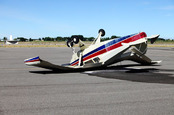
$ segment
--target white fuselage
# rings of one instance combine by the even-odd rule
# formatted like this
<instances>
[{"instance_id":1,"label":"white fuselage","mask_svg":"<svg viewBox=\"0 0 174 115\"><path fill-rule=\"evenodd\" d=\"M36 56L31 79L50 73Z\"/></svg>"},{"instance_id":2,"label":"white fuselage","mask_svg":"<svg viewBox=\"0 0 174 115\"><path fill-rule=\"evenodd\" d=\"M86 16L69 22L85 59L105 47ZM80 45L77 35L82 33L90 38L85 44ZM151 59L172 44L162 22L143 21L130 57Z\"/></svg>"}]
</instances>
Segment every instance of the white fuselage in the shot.
<instances>
[{"instance_id":1,"label":"white fuselage","mask_svg":"<svg viewBox=\"0 0 174 115\"><path fill-rule=\"evenodd\" d=\"M125 51L126 49L130 47L130 45L123 45L124 43L127 44L131 42L137 41L141 38L144 38L137 34L133 34L131 35L130 35L120 38L113 39L102 42L99 42L91 45L87 48L82 51L78 51L78 52L73 54L70 64L70 66L84 66L89 63L91 64L91 63L95 64L96 63L101 63L102 65L106 65L112 63L110 59L112 59L114 61L112 58L121 52ZM81 64L82 63L84 64Z\"/></svg>"}]
</instances>

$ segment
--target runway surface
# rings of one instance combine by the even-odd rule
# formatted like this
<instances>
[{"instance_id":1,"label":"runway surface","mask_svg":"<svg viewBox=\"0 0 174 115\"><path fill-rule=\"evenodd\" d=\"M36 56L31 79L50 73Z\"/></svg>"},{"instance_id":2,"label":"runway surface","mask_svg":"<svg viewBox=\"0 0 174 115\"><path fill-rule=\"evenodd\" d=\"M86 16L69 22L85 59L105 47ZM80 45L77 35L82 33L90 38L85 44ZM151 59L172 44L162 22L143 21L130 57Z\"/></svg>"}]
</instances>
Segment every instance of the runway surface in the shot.
<instances>
[{"instance_id":1,"label":"runway surface","mask_svg":"<svg viewBox=\"0 0 174 115\"><path fill-rule=\"evenodd\" d=\"M60 48L0 48L0 115L173 115L174 113L174 48L149 48L147 55L154 60L163 60L163 62L154 66L140 66L133 62L127 61L115 64L103 70L99 70L79 72L61 73L35 67L31 67L24 65L23 60L30 57L39 56L43 59L56 64L68 63L71 58L72 51L68 48Z\"/></svg>"}]
</instances>

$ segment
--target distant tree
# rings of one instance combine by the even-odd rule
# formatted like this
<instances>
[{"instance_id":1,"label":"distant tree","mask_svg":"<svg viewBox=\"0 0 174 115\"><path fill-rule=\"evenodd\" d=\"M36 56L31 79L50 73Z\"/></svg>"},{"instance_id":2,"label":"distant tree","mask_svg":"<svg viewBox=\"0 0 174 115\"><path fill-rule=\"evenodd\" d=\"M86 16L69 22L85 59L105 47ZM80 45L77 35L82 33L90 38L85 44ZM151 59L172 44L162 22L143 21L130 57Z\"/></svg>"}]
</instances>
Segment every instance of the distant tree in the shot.
<instances>
[{"instance_id":1,"label":"distant tree","mask_svg":"<svg viewBox=\"0 0 174 115\"><path fill-rule=\"evenodd\" d=\"M158 38L157 40L165 41L165 39L163 38Z\"/></svg>"},{"instance_id":2,"label":"distant tree","mask_svg":"<svg viewBox=\"0 0 174 115\"><path fill-rule=\"evenodd\" d=\"M65 41L70 40L72 38L70 37L63 37L62 40Z\"/></svg>"},{"instance_id":3,"label":"distant tree","mask_svg":"<svg viewBox=\"0 0 174 115\"><path fill-rule=\"evenodd\" d=\"M101 41L105 41L111 39L108 37L104 38L102 38Z\"/></svg>"},{"instance_id":4,"label":"distant tree","mask_svg":"<svg viewBox=\"0 0 174 115\"><path fill-rule=\"evenodd\" d=\"M86 38L86 41L92 41L96 38L92 37L88 37L90 38Z\"/></svg>"},{"instance_id":5,"label":"distant tree","mask_svg":"<svg viewBox=\"0 0 174 115\"><path fill-rule=\"evenodd\" d=\"M6 41L7 39L7 37L5 37L4 36L3 41Z\"/></svg>"},{"instance_id":6,"label":"distant tree","mask_svg":"<svg viewBox=\"0 0 174 115\"><path fill-rule=\"evenodd\" d=\"M17 41L17 38L14 38L15 41Z\"/></svg>"},{"instance_id":7,"label":"distant tree","mask_svg":"<svg viewBox=\"0 0 174 115\"><path fill-rule=\"evenodd\" d=\"M112 37L111 35L111 39L117 38L121 38L118 36L113 35Z\"/></svg>"},{"instance_id":8,"label":"distant tree","mask_svg":"<svg viewBox=\"0 0 174 115\"><path fill-rule=\"evenodd\" d=\"M55 38L57 42L58 41L62 41L62 37L59 36Z\"/></svg>"},{"instance_id":9,"label":"distant tree","mask_svg":"<svg viewBox=\"0 0 174 115\"><path fill-rule=\"evenodd\" d=\"M29 40L27 38L21 37L17 37L18 42L19 41L23 41L22 42Z\"/></svg>"},{"instance_id":10,"label":"distant tree","mask_svg":"<svg viewBox=\"0 0 174 115\"><path fill-rule=\"evenodd\" d=\"M54 38L49 37L45 37L44 40L45 41L54 41Z\"/></svg>"},{"instance_id":11,"label":"distant tree","mask_svg":"<svg viewBox=\"0 0 174 115\"><path fill-rule=\"evenodd\" d=\"M33 39L31 38L29 38L29 41L33 41Z\"/></svg>"}]
</instances>

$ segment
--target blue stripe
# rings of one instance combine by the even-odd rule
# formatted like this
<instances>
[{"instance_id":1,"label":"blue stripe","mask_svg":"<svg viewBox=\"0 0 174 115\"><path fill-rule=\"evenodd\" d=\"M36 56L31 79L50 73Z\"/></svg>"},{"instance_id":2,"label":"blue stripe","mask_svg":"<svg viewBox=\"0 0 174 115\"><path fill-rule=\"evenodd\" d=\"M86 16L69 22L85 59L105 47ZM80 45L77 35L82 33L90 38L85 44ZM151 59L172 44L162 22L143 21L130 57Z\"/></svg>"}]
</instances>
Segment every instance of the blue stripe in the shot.
<instances>
[{"instance_id":1,"label":"blue stripe","mask_svg":"<svg viewBox=\"0 0 174 115\"><path fill-rule=\"evenodd\" d=\"M71 64L76 63L79 59L78 59L73 62L69 64Z\"/></svg>"},{"instance_id":2,"label":"blue stripe","mask_svg":"<svg viewBox=\"0 0 174 115\"><path fill-rule=\"evenodd\" d=\"M25 61L25 62L34 60L39 59L39 56L35 57L31 59Z\"/></svg>"},{"instance_id":3,"label":"blue stripe","mask_svg":"<svg viewBox=\"0 0 174 115\"><path fill-rule=\"evenodd\" d=\"M125 36L121 38L117 38L111 41L106 44L105 43L105 48L109 47L117 43L122 41L135 35L137 34L133 34L131 35Z\"/></svg>"},{"instance_id":4,"label":"blue stripe","mask_svg":"<svg viewBox=\"0 0 174 115\"><path fill-rule=\"evenodd\" d=\"M84 55L83 58L87 57L87 56L92 54L105 48L105 45L103 45L90 52Z\"/></svg>"},{"instance_id":5,"label":"blue stripe","mask_svg":"<svg viewBox=\"0 0 174 115\"><path fill-rule=\"evenodd\" d=\"M105 45L103 45L90 52L84 55L83 58L87 57L87 56L92 54L96 52L105 48ZM78 59L73 62L71 64L75 63L80 59Z\"/></svg>"}]
</instances>

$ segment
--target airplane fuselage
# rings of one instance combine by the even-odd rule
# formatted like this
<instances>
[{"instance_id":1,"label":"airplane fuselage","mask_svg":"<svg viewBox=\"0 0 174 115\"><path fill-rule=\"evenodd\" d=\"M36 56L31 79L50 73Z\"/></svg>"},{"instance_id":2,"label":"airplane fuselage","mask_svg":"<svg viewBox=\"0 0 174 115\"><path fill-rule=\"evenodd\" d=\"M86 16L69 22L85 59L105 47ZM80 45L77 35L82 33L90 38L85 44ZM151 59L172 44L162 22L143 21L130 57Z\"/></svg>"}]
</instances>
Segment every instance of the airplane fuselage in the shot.
<instances>
[{"instance_id":1,"label":"airplane fuselage","mask_svg":"<svg viewBox=\"0 0 174 115\"><path fill-rule=\"evenodd\" d=\"M106 63L110 59L122 51L128 48L122 44L127 43L133 42L142 38L144 38L146 37L146 33L142 32L141 33L135 34L130 35L119 38L117 38L102 42L95 44L90 45L90 46L83 51L80 51L76 53L72 56L72 59L70 63L70 66L80 66L85 65L91 63L89 64L101 63L102 65Z\"/></svg>"}]
</instances>

